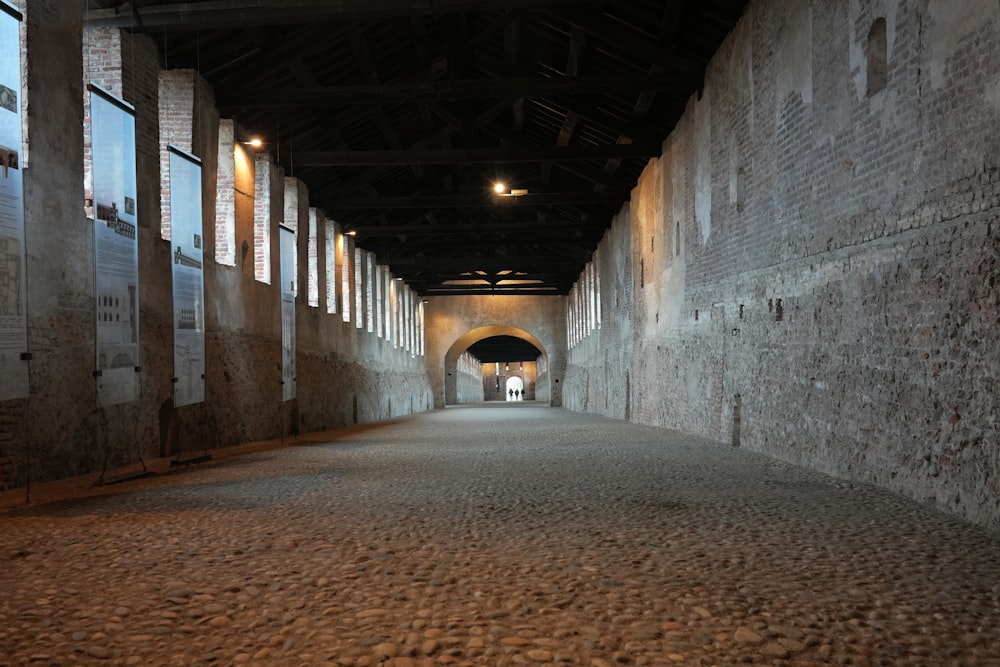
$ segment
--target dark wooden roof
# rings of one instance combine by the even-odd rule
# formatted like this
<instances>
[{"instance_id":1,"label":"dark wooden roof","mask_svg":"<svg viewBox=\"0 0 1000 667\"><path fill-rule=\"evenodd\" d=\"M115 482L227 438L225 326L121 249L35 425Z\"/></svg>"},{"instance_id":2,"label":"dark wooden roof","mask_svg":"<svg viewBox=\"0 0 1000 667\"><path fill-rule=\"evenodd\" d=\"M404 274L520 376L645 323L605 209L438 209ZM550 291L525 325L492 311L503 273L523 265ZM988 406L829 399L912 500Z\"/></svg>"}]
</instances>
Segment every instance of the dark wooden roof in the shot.
<instances>
[{"instance_id":1,"label":"dark wooden roof","mask_svg":"<svg viewBox=\"0 0 1000 667\"><path fill-rule=\"evenodd\" d=\"M494 293L567 294L650 157L654 156L682 113L688 99L701 85L705 66L744 11L746 0L506 0L227 0L118 2L114 0L89 0L87 23L146 32L158 43L164 68L195 68L215 87L219 111L261 137L286 171L307 183L312 204L322 209L421 295ZM507 185L502 196L491 192L497 180Z\"/></svg>"}]
</instances>

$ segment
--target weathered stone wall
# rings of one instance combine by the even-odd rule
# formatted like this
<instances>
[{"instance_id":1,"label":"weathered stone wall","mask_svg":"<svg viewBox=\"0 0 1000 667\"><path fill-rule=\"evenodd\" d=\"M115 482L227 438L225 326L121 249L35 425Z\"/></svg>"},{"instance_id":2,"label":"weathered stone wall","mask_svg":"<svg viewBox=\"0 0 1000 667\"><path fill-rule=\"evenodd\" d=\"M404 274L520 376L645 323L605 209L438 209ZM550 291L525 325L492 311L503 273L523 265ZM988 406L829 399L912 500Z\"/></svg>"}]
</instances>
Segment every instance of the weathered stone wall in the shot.
<instances>
[{"instance_id":1,"label":"weathered stone wall","mask_svg":"<svg viewBox=\"0 0 1000 667\"><path fill-rule=\"evenodd\" d=\"M457 386L457 403L472 403L487 400L487 387L484 383L484 376L487 367L471 354L467 353L459 357L456 370ZM490 369L494 366L490 364Z\"/></svg>"},{"instance_id":2,"label":"weathered stone wall","mask_svg":"<svg viewBox=\"0 0 1000 667\"><path fill-rule=\"evenodd\" d=\"M31 148L22 164L24 175L28 296L44 294L28 308L29 348L33 356L29 372L31 397L26 400L0 402L3 412L17 416L0 426L9 436L0 438L6 463L3 483L8 486L23 482L26 470L33 469L64 476L101 465L101 456L95 435L98 427L93 377L95 325L92 264L87 261L93 254L92 230L84 214L83 144L83 80L79 10L56 0L32 0L30 8L24 6L26 102L25 143ZM76 400L68 401L67 392L74 392ZM39 447L25 446L27 438Z\"/></svg>"},{"instance_id":3,"label":"weathered stone wall","mask_svg":"<svg viewBox=\"0 0 1000 667\"><path fill-rule=\"evenodd\" d=\"M629 321L613 334L605 329L570 352L566 405L609 413L730 442L837 475L870 482L926 500L979 523L1000 526L1000 453L998 437L1000 354L996 333L1000 324L1000 231L996 217L1000 196L1000 81L992 73L1000 63L1000 6L988 0L844 3L755 1L710 65L702 97L693 99L659 159L651 162L631 199L631 252L607 239L601 250L617 272L631 264L634 299ZM604 409L592 388L604 354L631 346L628 390ZM868 37L878 18L885 21L885 67L879 71L877 47ZM612 313L613 285L603 284L605 313Z\"/></svg>"},{"instance_id":4,"label":"weathered stone wall","mask_svg":"<svg viewBox=\"0 0 1000 667\"><path fill-rule=\"evenodd\" d=\"M432 407L431 390L424 357L395 344L387 336L368 331L366 318L358 327L352 292L346 303L338 304L338 313L329 313L328 302L330 295L325 285L318 284L313 292L315 305L310 306L300 288L297 301L297 408L300 430L307 431L367 422L428 410ZM313 275L322 280L326 273L328 257L314 249L329 247L326 236L335 226L325 224L322 215L301 205L307 190L301 184L293 189L299 197L298 226L299 231L310 229L310 213L313 217L314 240L310 242L307 234L298 234L299 267L305 265L312 245L316 269ZM334 275L342 277L342 266L334 259ZM300 271L300 286L307 286L308 274ZM343 320L344 305L350 306L350 321ZM347 264L353 270L353 262Z\"/></svg>"},{"instance_id":5,"label":"weathered stone wall","mask_svg":"<svg viewBox=\"0 0 1000 667\"><path fill-rule=\"evenodd\" d=\"M569 349L564 392L564 405L571 410L596 412L610 417L628 419L630 415L630 385L633 315L633 283L631 253L632 234L628 206L614 220L612 226L605 235L595 258L600 284L602 315L599 329L595 327L575 345ZM540 388L544 376L539 375Z\"/></svg>"},{"instance_id":6,"label":"weathered stone wall","mask_svg":"<svg viewBox=\"0 0 1000 667\"><path fill-rule=\"evenodd\" d=\"M304 197L285 206L286 178L267 156L256 156L239 144L239 127L217 115L210 87L193 72L162 73L157 70L155 48L149 38L106 30L83 32L81 6L48 0L33 0L25 12L27 107L25 143L32 149L24 164L31 398L0 402L0 488L99 471L147 458L375 420L430 409L432 402L429 378L421 355L344 321L342 316L306 303L308 205L306 188L296 183L289 190ZM93 226L85 214L86 80L93 80L136 107L141 385L139 400L98 409L93 373L95 340ZM173 407L172 308L170 246L160 208L170 198L162 160L168 142L202 159L206 352L206 401L195 405ZM299 231L300 292L297 301L297 392L294 400L282 402L278 229L279 222ZM325 277L326 257L316 257L320 282Z\"/></svg>"}]
</instances>

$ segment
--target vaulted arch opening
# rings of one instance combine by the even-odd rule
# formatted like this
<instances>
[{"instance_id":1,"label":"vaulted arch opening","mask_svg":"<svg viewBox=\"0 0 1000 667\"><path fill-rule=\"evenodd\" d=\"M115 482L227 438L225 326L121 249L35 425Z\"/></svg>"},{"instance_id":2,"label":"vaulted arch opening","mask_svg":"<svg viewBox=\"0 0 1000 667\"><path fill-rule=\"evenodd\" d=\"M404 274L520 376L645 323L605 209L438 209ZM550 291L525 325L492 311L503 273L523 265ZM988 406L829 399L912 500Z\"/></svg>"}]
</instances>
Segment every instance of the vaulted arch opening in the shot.
<instances>
[{"instance_id":1,"label":"vaulted arch opening","mask_svg":"<svg viewBox=\"0 0 1000 667\"><path fill-rule=\"evenodd\" d=\"M529 400L549 402L550 394L546 379L539 383L540 376L545 373L547 353L541 342L529 332L512 326L494 325L477 328L468 332L457 340L448 351L445 358L445 392L446 404L480 401L496 401ZM458 359L467 352L477 358L481 364L481 378L466 377L459 369ZM518 378L517 382L509 384L511 378Z\"/></svg>"}]
</instances>

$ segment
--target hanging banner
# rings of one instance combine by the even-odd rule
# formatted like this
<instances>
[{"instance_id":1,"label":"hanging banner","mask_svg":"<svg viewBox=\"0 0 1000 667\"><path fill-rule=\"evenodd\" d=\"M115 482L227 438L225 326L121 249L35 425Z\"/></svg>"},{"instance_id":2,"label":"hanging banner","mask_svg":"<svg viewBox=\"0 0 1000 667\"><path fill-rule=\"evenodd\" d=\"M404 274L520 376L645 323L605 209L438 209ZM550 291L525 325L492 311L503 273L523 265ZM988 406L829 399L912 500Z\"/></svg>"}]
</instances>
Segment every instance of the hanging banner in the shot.
<instances>
[{"instance_id":1,"label":"hanging banner","mask_svg":"<svg viewBox=\"0 0 1000 667\"><path fill-rule=\"evenodd\" d=\"M107 406L136 400L138 396L139 353L138 334L138 253L137 238L135 122L133 107L91 83L90 89L95 265L96 319L96 371L98 405Z\"/></svg>"},{"instance_id":2,"label":"hanging banner","mask_svg":"<svg viewBox=\"0 0 1000 667\"><path fill-rule=\"evenodd\" d=\"M204 277L203 272L201 163L198 158L170 145L169 153L170 213L173 309L174 319L174 407L203 402L205 397Z\"/></svg>"},{"instance_id":3,"label":"hanging banner","mask_svg":"<svg viewBox=\"0 0 1000 667\"><path fill-rule=\"evenodd\" d=\"M279 243L280 251L281 303L282 365L282 402L295 398L295 297L296 293L295 278L296 274L295 257L295 233L282 226L280 230Z\"/></svg>"},{"instance_id":4,"label":"hanging banner","mask_svg":"<svg viewBox=\"0 0 1000 667\"><path fill-rule=\"evenodd\" d=\"M26 299L26 280L22 153L21 82L21 63L19 41L20 14L0 0L0 400L26 397L29 393L27 354L28 349Z\"/></svg>"}]
</instances>

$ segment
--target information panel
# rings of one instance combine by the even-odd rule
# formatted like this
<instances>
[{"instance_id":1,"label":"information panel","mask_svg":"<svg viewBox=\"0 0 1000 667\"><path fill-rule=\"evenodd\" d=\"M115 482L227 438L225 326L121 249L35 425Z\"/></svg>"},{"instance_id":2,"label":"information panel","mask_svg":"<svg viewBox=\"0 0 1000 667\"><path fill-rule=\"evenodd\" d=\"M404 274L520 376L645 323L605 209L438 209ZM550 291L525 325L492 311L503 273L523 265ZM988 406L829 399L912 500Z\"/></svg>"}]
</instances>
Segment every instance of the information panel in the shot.
<instances>
[{"instance_id":1,"label":"information panel","mask_svg":"<svg viewBox=\"0 0 1000 667\"><path fill-rule=\"evenodd\" d=\"M203 402L205 397L204 277L203 272L201 172L201 164L199 159L171 145L169 157L170 207L174 345L174 407Z\"/></svg>"},{"instance_id":2,"label":"information panel","mask_svg":"<svg viewBox=\"0 0 1000 667\"><path fill-rule=\"evenodd\" d=\"M95 86L90 84L95 266L96 318L96 375L98 404L105 406L136 400L138 396L139 350L138 331L138 262L136 200L136 164L134 108Z\"/></svg>"},{"instance_id":3,"label":"information panel","mask_svg":"<svg viewBox=\"0 0 1000 667\"><path fill-rule=\"evenodd\" d=\"M295 398L295 297L296 293L295 278L296 274L295 259L295 233L284 227L280 227L280 234L281 317L282 345L282 400L286 401Z\"/></svg>"},{"instance_id":4,"label":"information panel","mask_svg":"<svg viewBox=\"0 0 1000 667\"><path fill-rule=\"evenodd\" d=\"M0 0L0 400L26 397L29 393L28 370L25 354L27 350L26 274L23 190L21 96L21 63L19 41L20 15Z\"/></svg>"}]
</instances>

